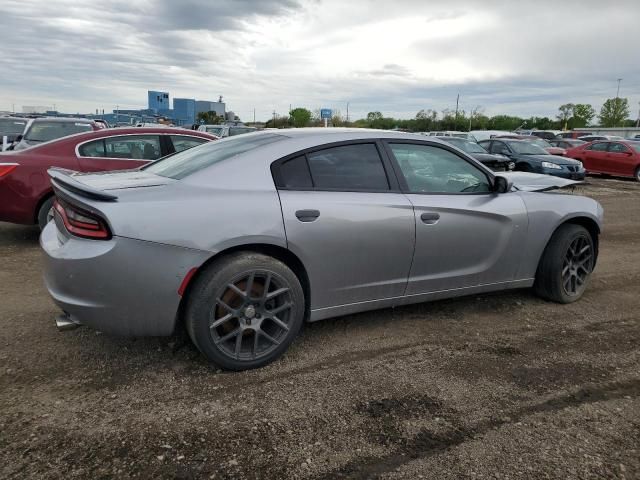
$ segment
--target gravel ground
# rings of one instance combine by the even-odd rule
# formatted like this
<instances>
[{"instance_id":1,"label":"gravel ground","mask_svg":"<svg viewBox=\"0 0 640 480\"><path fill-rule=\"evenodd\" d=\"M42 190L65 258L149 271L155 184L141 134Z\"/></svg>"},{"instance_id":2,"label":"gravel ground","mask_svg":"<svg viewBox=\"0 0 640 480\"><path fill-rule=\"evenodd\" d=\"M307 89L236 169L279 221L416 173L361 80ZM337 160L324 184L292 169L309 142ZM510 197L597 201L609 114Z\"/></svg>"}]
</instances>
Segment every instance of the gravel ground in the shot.
<instances>
[{"instance_id":1,"label":"gravel ground","mask_svg":"<svg viewBox=\"0 0 640 480\"><path fill-rule=\"evenodd\" d=\"M576 304L562 306L541 301L526 290L445 301L343 317L309 325L287 354L279 361L258 371L226 374L207 364L182 333L170 338L126 339L111 337L85 328L58 334L52 321L57 312L42 286L40 268L41 262L36 229L0 223L0 478L380 478L391 479L442 478L640 478L640 334L638 290L640 286L640 183L594 178L581 192L602 202L606 217L599 264L584 298Z\"/></svg>"}]
</instances>

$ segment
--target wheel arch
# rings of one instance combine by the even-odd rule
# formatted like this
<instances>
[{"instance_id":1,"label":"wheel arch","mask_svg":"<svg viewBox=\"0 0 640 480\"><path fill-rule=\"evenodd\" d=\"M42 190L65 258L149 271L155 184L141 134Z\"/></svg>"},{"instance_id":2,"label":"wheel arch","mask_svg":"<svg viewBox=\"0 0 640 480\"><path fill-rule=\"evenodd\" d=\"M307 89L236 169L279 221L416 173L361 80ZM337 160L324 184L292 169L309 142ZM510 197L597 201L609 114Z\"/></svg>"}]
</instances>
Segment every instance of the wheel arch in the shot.
<instances>
[{"instance_id":1,"label":"wheel arch","mask_svg":"<svg viewBox=\"0 0 640 480\"><path fill-rule=\"evenodd\" d=\"M192 287L197 279L209 266L223 258L237 252L247 252L260 253L275 258L283 263L292 270L300 282L305 296L305 321L308 321L310 314L310 303L311 293L310 282L307 271L302 262L295 254L286 248L278 245L263 243L249 243L231 246L213 255L200 265L192 276L188 279L188 284L180 301L177 314L176 325L183 322L183 315Z\"/></svg>"},{"instance_id":2,"label":"wheel arch","mask_svg":"<svg viewBox=\"0 0 640 480\"><path fill-rule=\"evenodd\" d=\"M54 192L51 188L43 193L40 197L37 202L32 216L32 220L33 224L38 224L38 216L40 209L45 202L56 194Z\"/></svg>"},{"instance_id":3,"label":"wheel arch","mask_svg":"<svg viewBox=\"0 0 640 480\"><path fill-rule=\"evenodd\" d=\"M599 224L592 218L587 216L576 216L566 219L556 226L548 240L545 249L557 231L563 226L569 224L578 225L583 227L587 230L591 237L594 245L595 252L594 267L597 261L599 250L599 235L601 231Z\"/></svg>"}]
</instances>

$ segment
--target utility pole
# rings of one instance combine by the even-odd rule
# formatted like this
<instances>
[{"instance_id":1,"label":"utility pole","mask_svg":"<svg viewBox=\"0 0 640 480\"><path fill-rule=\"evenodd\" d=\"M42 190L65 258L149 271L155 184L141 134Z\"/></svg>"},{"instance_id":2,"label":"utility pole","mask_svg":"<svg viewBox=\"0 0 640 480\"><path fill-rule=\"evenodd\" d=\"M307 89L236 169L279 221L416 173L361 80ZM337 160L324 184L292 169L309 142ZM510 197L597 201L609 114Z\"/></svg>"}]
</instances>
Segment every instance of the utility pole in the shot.
<instances>
[{"instance_id":1,"label":"utility pole","mask_svg":"<svg viewBox=\"0 0 640 480\"><path fill-rule=\"evenodd\" d=\"M253 112L253 122L255 125L256 119L256 110L254 107Z\"/></svg>"},{"instance_id":2,"label":"utility pole","mask_svg":"<svg viewBox=\"0 0 640 480\"><path fill-rule=\"evenodd\" d=\"M274 109L273 114L273 127L276 128L276 112Z\"/></svg>"},{"instance_id":3,"label":"utility pole","mask_svg":"<svg viewBox=\"0 0 640 480\"><path fill-rule=\"evenodd\" d=\"M456 103L455 115L454 124L454 130L457 129L458 110L459 104L459 99L460 95L458 92Z\"/></svg>"},{"instance_id":4,"label":"utility pole","mask_svg":"<svg viewBox=\"0 0 640 480\"><path fill-rule=\"evenodd\" d=\"M638 118L636 124L636 128L639 128L640 126L640 110L639 108ZM640 107L640 103L639 101L639 105Z\"/></svg>"},{"instance_id":5,"label":"utility pole","mask_svg":"<svg viewBox=\"0 0 640 480\"><path fill-rule=\"evenodd\" d=\"M349 124L349 102L347 102L346 105L346 123Z\"/></svg>"}]
</instances>

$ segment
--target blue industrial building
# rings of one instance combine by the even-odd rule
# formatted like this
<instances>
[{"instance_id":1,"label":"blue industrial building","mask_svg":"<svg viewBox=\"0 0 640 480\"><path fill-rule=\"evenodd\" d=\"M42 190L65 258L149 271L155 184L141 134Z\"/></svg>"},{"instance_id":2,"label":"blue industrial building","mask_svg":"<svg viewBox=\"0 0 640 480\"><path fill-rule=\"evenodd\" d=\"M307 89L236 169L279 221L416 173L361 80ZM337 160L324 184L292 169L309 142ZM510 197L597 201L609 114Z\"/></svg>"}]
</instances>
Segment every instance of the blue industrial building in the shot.
<instances>
[{"instance_id":1,"label":"blue industrial building","mask_svg":"<svg viewBox=\"0 0 640 480\"><path fill-rule=\"evenodd\" d=\"M192 124L196 122L196 100L187 98L174 98L173 103L173 118L178 121L179 124L184 125Z\"/></svg>"},{"instance_id":2,"label":"blue industrial building","mask_svg":"<svg viewBox=\"0 0 640 480\"><path fill-rule=\"evenodd\" d=\"M157 113L159 113L164 110L170 110L170 104L169 92L154 91L148 91L148 109L152 110Z\"/></svg>"}]
</instances>

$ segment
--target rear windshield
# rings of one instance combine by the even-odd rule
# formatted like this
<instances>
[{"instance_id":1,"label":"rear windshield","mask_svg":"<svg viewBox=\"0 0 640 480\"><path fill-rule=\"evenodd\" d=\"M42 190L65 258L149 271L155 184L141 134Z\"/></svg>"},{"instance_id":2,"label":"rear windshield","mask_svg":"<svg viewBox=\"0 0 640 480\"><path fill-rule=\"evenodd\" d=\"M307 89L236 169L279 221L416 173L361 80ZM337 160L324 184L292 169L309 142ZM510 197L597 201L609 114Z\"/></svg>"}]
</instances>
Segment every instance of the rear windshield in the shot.
<instances>
[{"instance_id":1,"label":"rear windshield","mask_svg":"<svg viewBox=\"0 0 640 480\"><path fill-rule=\"evenodd\" d=\"M0 134L4 135L13 134L20 134L24 131L27 121L14 118L0 118Z\"/></svg>"},{"instance_id":2,"label":"rear windshield","mask_svg":"<svg viewBox=\"0 0 640 480\"><path fill-rule=\"evenodd\" d=\"M253 136L240 136L218 141L209 142L194 148L166 157L148 165L143 169L157 175L174 179L181 179L206 168L218 162L226 160L238 155L268 144L282 140L288 137L276 134L265 133Z\"/></svg>"},{"instance_id":3,"label":"rear windshield","mask_svg":"<svg viewBox=\"0 0 640 480\"><path fill-rule=\"evenodd\" d=\"M87 122L82 122L34 122L24 138L26 141L33 142L44 142L64 137L73 134L92 130L91 124Z\"/></svg>"}]
</instances>

